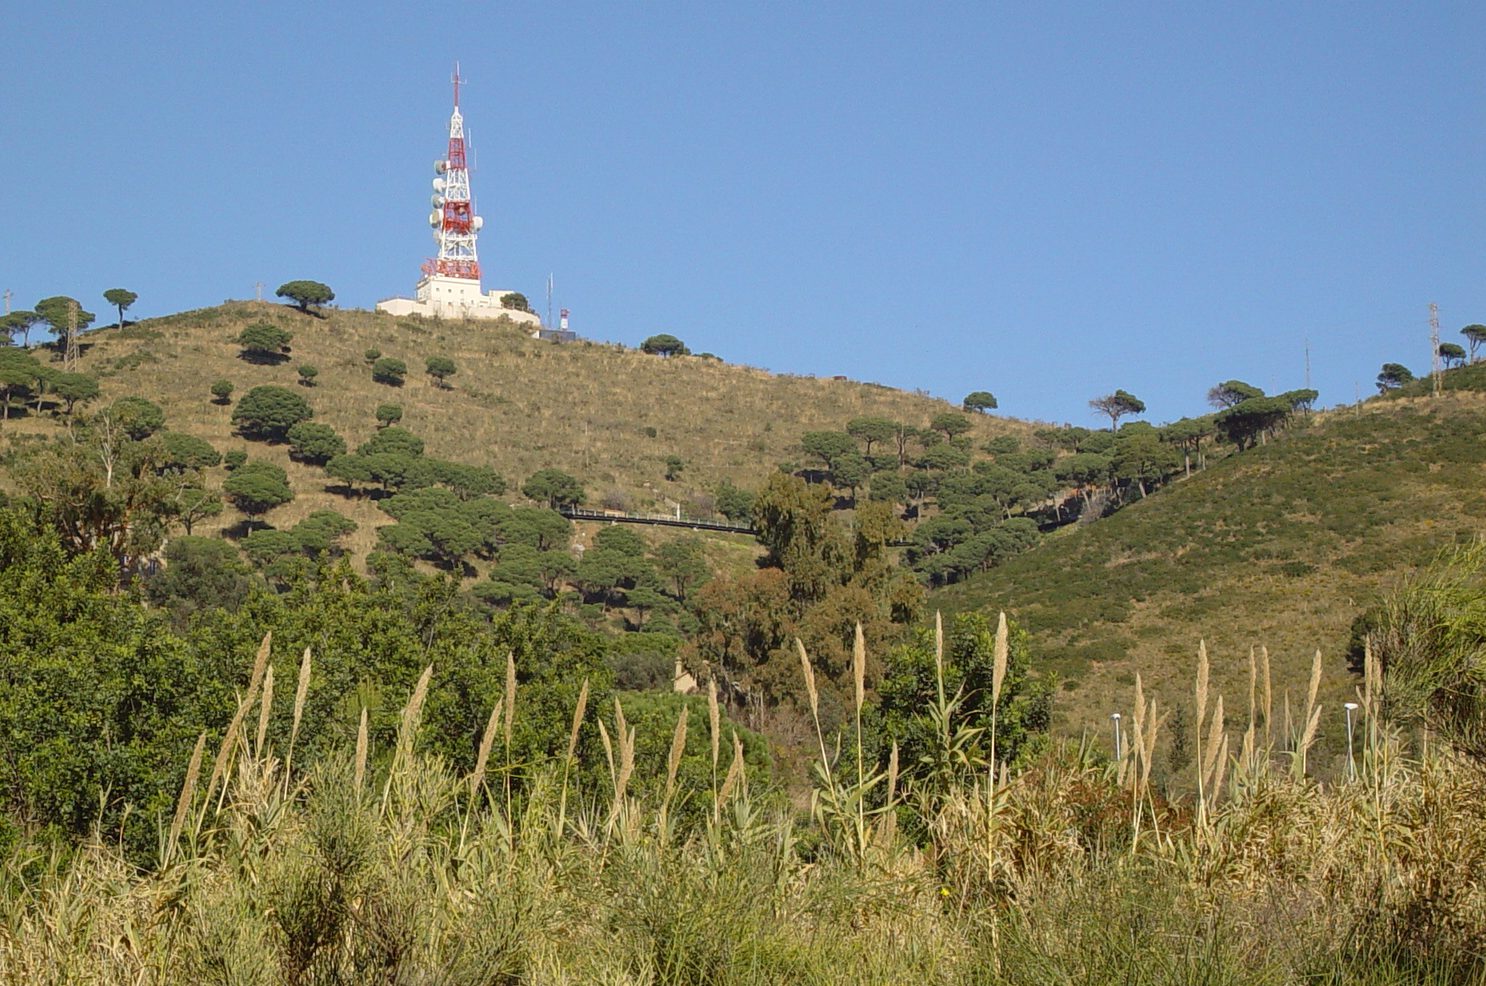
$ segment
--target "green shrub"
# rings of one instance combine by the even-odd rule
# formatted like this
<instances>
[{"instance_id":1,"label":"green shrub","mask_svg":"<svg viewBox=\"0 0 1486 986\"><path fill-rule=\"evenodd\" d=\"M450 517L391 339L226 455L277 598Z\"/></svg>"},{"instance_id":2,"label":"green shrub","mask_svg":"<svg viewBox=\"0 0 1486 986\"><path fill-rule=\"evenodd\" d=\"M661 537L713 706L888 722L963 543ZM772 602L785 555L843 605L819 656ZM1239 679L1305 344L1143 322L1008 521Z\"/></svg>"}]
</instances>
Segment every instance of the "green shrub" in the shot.
<instances>
[{"instance_id":1,"label":"green shrub","mask_svg":"<svg viewBox=\"0 0 1486 986\"><path fill-rule=\"evenodd\" d=\"M640 349L645 353L667 357L681 355L689 355L690 351L683 341L673 335L663 333L651 336L642 342Z\"/></svg>"},{"instance_id":2,"label":"green shrub","mask_svg":"<svg viewBox=\"0 0 1486 986\"><path fill-rule=\"evenodd\" d=\"M346 453L347 447L344 440L331 426L312 422L302 422L290 428L286 436L290 446L290 457L298 461L324 466L332 457Z\"/></svg>"},{"instance_id":3,"label":"green shrub","mask_svg":"<svg viewBox=\"0 0 1486 986\"><path fill-rule=\"evenodd\" d=\"M283 469L270 463L250 460L234 470L223 484L223 491L229 501L252 520L258 520L266 513L292 500L294 495Z\"/></svg>"},{"instance_id":4,"label":"green shrub","mask_svg":"<svg viewBox=\"0 0 1486 986\"><path fill-rule=\"evenodd\" d=\"M179 623L194 613L218 610L235 611L247 597L251 588L248 571L235 547L219 538L180 536L172 539L165 549L163 569L146 583L146 591L152 602L171 611Z\"/></svg>"},{"instance_id":5,"label":"green shrub","mask_svg":"<svg viewBox=\"0 0 1486 986\"><path fill-rule=\"evenodd\" d=\"M403 385L407 369L406 364L401 360L390 357L380 357L373 363L372 372L373 381L391 386L398 387Z\"/></svg>"},{"instance_id":6,"label":"green shrub","mask_svg":"<svg viewBox=\"0 0 1486 986\"><path fill-rule=\"evenodd\" d=\"M144 398L136 396L127 396L118 399L107 410L107 415L118 424L129 437L137 441L145 439L163 427L165 422L164 412L158 405Z\"/></svg>"},{"instance_id":7,"label":"green shrub","mask_svg":"<svg viewBox=\"0 0 1486 986\"><path fill-rule=\"evenodd\" d=\"M313 417L313 410L303 397L284 387L266 385L253 388L239 400L230 418L244 437L269 441L284 441L290 428Z\"/></svg>"},{"instance_id":8,"label":"green shrub","mask_svg":"<svg viewBox=\"0 0 1486 986\"><path fill-rule=\"evenodd\" d=\"M180 433L166 431L160 437L165 454L158 468L163 472L173 472L177 473L214 467L222 461L222 456L211 444L197 437Z\"/></svg>"},{"instance_id":9,"label":"green shrub","mask_svg":"<svg viewBox=\"0 0 1486 986\"><path fill-rule=\"evenodd\" d=\"M446 356L433 356L426 359L426 371L434 380L437 386L444 388L448 387L448 378L454 375L458 370L453 360Z\"/></svg>"},{"instance_id":10,"label":"green shrub","mask_svg":"<svg viewBox=\"0 0 1486 986\"><path fill-rule=\"evenodd\" d=\"M282 362L287 358L284 354L292 340L292 333L266 322L256 322L243 329L235 341L242 347L241 357L248 362L271 365Z\"/></svg>"}]
</instances>

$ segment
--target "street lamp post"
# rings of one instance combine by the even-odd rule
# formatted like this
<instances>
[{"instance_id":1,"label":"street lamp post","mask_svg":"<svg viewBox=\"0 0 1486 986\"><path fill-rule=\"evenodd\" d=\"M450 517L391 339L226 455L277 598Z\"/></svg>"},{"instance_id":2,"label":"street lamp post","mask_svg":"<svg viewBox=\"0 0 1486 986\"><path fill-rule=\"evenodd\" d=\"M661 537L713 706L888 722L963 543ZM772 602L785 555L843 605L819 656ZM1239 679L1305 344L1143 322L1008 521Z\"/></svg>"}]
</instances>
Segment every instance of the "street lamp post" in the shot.
<instances>
[{"instance_id":1,"label":"street lamp post","mask_svg":"<svg viewBox=\"0 0 1486 986\"><path fill-rule=\"evenodd\" d=\"M1120 726L1121 714L1116 712L1111 715L1113 728L1114 746L1114 757L1117 762L1122 760L1122 735Z\"/></svg>"}]
</instances>

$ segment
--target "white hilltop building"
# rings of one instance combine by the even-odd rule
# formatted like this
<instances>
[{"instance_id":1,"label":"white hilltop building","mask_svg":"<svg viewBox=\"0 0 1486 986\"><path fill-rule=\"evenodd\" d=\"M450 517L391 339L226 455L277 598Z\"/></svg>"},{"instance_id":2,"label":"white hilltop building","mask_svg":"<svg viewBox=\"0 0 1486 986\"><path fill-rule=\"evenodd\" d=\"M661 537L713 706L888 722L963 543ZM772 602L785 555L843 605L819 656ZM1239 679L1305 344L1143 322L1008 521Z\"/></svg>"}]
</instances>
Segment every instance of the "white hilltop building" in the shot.
<instances>
[{"instance_id":1,"label":"white hilltop building","mask_svg":"<svg viewBox=\"0 0 1486 986\"><path fill-rule=\"evenodd\" d=\"M423 277L416 284L414 298L394 297L377 302L376 310L397 316L416 315L453 318L491 319L506 317L534 332L541 329L540 317L530 312L504 307L501 298L514 292L507 290L482 291L476 241L484 220L473 212L462 117L459 107L459 77L457 69L454 78L454 107L450 120L447 158L436 161L429 223L438 246L438 256L422 264Z\"/></svg>"}]
</instances>

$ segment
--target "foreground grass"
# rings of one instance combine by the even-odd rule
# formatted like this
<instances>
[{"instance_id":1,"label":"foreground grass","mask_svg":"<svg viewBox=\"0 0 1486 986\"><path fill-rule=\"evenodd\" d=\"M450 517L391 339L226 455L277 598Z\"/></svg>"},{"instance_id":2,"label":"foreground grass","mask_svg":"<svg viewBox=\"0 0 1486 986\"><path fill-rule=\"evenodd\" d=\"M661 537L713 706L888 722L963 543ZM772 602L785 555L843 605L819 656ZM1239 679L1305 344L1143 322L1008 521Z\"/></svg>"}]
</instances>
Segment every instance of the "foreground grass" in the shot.
<instances>
[{"instance_id":1,"label":"foreground grass","mask_svg":"<svg viewBox=\"0 0 1486 986\"><path fill-rule=\"evenodd\" d=\"M0 914L0 981L18 983L1111 983L1486 983L1486 781L1479 769L1437 750L1412 758L1379 722L1374 668L1361 703L1358 779L1324 787L1304 775L1314 726L1277 738L1258 698L1232 757L1222 710L1209 704L1205 659L1199 665L1196 724L1223 744L1214 754L1199 746L1199 799L1173 806L1149 784L1149 755L1164 720L1141 695L1128 758L1115 764L1070 747L995 782L976 764L881 772L824 749L809 819L755 791L717 717L704 724L714 764L711 784L688 790L676 784L676 752L645 800L634 796L634 734L619 705L601 719L611 791L582 797L567 786L573 759L525 766L502 757L504 727L522 713L514 689L493 710L473 775L461 778L415 750L425 677L409 701L394 750L355 749L295 774L280 753L251 735L264 655L218 755L199 744L173 820L162 820L158 863L139 872L103 833L73 854L16 849L5 862ZM672 750L683 749L689 725L683 715ZM1313 693L1302 719L1318 716Z\"/></svg>"}]
</instances>

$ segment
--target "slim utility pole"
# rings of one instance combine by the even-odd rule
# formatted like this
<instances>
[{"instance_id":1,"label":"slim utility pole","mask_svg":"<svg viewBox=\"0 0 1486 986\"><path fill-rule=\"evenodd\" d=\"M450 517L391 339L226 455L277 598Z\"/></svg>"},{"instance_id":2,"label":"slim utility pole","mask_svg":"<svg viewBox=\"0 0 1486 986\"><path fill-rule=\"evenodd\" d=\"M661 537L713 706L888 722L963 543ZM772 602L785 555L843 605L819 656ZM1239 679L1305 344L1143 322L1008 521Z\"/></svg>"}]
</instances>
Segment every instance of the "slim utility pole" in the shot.
<instances>
[{"instance_id":1,"label":"slim utility pole","mask_svg":"<svg viewBox=\"0 0 1486 986\"><path fill-rule=\"evenodd\" d=\"M77 341L79 306L75 300L68 300L68 329L64 360L64 365L69 372L74 371L78 355L78 345Z\"/></svg>"},{"instance_id":2,"label":"slim utility pole","mask_svg":"<svg viewBox=\"0 0 1486 986\"><path fill-rule=\"evenodd\" d=\"M1304 359L1304 369L1305 389L1311 389L1311 362L1308 336L1305 340Z\"/></svg>"},{"instance_id":3,"label":"slim utility pole","mask_svg":"<svg viewBox=\"0 0 1486 986\"><path fill-rule=\"evenodd\" d=\"M263 282L259 281L255 284L256 294L256 300L260 303L263 299Z\"/></svg>"},{"instance_id":4,"label":"slim utility pole","mask_svg":"<svg viewBox=\"0 0 1486 986\"><path fill-rule=\"evenodd\" d=\"M552 317L552 306L554 282L554 275L550 272L547 284L546 327L550 330L553 326Z\"/></svg>"},{"instance_id":5,"label":"slim utility pole","mask_svg":"<svg viewBox=\"0 0 1486 986\"><path fill-rule=\"evenodd\" d=\"M1442 370L1440 352L1438 306L1435 302L1429 304L1430 312L1432 374L1432 394L1437 397L1442 393Z\"/></svg>"},{"instance_id":6,"label":"slim utility pole","mask_svg":"<svg viewBox=\"0 0 1486 986\"><path fill-rule=\"evenodd\" d=\"M11 313L11 300L13 296L11 290L7 288L3 293L5 309L5 314L8 315Z\"/></svg>"}]
</instances>

